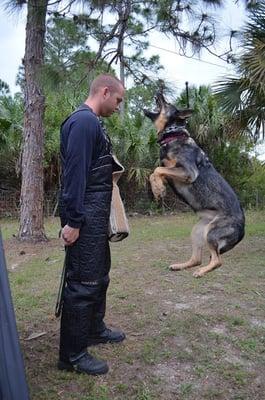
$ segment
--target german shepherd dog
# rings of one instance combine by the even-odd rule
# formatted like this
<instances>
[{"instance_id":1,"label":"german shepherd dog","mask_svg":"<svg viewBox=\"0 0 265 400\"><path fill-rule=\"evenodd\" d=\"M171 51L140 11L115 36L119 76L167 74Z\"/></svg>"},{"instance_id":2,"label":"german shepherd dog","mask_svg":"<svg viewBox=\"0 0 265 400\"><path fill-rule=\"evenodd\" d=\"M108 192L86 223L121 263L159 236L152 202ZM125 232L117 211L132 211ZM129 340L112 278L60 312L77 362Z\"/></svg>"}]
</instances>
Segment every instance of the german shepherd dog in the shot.
<instances>
[{"instance_id":1,"label":"german shepherd dog","mask_svg":"<svg viewBox=\"0 0 265 400\"><path fill-rule=\"evenodd\" d=\"M193 276L200 277L222 265L220 254L232 249L244 236L245 217L239 201L233 190L221 175L215 169L203 151L190 136L186 126L186 120L192 113L191 109L180 110L171 104L167 103L162 93L158 93L156 97L157 111L144 110L145 115L151 119L156 127L160 146L160 166L156 168L150 177L150 181L153 193L157 200L163 198L166 192L165 184L168 183L176 194L182 198L196 213L200 218L199 222L193 227L191 235L192 247L192 257L186 262L169 265L171 270L181 270L197 266L202 264L202 251L204 244L208 246L210 253L210 259L208 265L202 267L194 272Z\"/></svg>"}]
</instances>

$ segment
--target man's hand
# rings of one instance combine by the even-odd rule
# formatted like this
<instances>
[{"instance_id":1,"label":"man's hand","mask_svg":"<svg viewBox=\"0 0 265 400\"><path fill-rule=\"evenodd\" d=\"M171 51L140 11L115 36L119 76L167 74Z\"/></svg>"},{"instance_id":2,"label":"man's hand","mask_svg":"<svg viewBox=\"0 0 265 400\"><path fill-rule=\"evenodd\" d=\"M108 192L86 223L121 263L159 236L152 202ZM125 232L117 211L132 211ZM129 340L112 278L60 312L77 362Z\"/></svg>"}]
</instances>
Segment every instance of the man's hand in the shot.
<instances>
[{"instance_id":1,"label":"man's hand","mask_svg":"<svg viewBox=\"0 0 265 400\"><path fill-rule=\"evenodd\" d=\"M65 246L69 246L73 244L78 238L80 229L78 228L73 228L67 225L65 225L62 230L61 235L62 238Z\"/></svg>"}]
</instances>

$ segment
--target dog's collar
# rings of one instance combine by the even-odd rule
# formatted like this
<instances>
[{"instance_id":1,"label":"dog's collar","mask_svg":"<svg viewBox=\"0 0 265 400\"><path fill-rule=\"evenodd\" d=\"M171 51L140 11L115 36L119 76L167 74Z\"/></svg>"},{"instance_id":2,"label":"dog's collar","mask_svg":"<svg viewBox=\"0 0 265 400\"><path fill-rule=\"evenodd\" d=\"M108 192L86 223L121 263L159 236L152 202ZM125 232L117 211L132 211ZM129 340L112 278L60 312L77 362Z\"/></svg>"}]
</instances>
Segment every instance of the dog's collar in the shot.
<instances>
[{"instance_id":1,"label":"dog's collar","mask_svg":"<svg viewBox=\"0 0 265 400\"><path fill-rule=\"evenodd\" d=\"M159 134L157 142L162 146L174 140L185 140L190 137L189 133L186 128L185 125L178 125L174 124L169 126L163 131Z\"/></svg>"}]
</instances>

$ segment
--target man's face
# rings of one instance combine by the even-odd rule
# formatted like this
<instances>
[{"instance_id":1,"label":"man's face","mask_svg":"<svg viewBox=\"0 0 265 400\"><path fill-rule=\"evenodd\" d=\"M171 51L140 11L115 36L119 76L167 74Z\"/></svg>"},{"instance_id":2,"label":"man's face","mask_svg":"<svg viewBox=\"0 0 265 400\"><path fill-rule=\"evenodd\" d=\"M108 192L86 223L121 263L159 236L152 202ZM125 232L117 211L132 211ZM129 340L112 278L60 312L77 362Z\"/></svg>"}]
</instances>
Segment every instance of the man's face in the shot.
<instances>
[{"instance_id":1,"label":"man's face","mask_svg":"<svg viewBox=\"0 0 265 400\"><path fill-rule=\"evenodd\" d=\"M114 112L118 112L119 111L119 107L124 97L125 91L122 85L119 85L116 90L111 92L106 86L103 91L103 98L101 110L101 116L106 117L111 116Z\"/></svg>"}]
</instances>

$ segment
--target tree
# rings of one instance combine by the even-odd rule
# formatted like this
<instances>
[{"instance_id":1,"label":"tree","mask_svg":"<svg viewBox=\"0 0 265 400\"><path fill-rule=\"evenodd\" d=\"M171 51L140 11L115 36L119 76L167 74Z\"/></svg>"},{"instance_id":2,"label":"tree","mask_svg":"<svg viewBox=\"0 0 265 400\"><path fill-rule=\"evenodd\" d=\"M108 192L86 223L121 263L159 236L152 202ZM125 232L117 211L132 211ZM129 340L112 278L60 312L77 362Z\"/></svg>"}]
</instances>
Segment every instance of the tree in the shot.
<instances>
[{"instance_id":1,"label":"tree","mask_svg":"<svg viewBox=\"0 0 265 400\"><path fill-rule=\"evenodd\" d=\"M48 19L47 26L47 31L45 47L45 61L42 76L43 86L46 99L45 122L45 131L44 182L46 190L52 191L59 187L59 133L60 125L65 118L75 109L77 105L82 103L86 97L88 92L89 82L98 74L109 70L107 63L102 62L100 67L96 66L91 72L90 67L96 55L87 45L87 33L83 26L75 23L72 19L56 15Z\"/></svg>"},{"instance_id":2,"label":"tree","mask_svg":"<svg viewBox=\"0 0 265 400\"><path fill-rule=\"evenodd\" d=\"M156 76L160 67L158 57L153 57L148 61L144 56L144 51L149 45L148 41L150 32L159 31L176 39L181 53L186 55L190 48L187 44L191 44L192 51L211 47L215 41L216 35L214 21L206 11L211 6L219 7L225 2L221 0L204 0L196 1L166 0L162 1L152 0L140 2L139 0L120 0L113 2L102 1L82 2L88 5L88 11L81 14L75 12L74 21L85 26L90 36L97 41L98 47L95 64L101 60L107 61L111 65L120 61L122 75L131 75L137 82L148 79L151 75Z\"/></svg>"},{"instance_id":3,"label":"tree","mask_svg":"<svg viewBox=\"0 0 265 400\"><path fill-rule=\"evenodd\" d=\"M233 118L233 129L252 138L253 141L257 141L261 135L265 135L265 73L265 6L264 2L260 2L250 14L248 22L241 32L241 46L242 52L236 59L235 63L238 77L230 77L217 83L215 87L216 96L220 104L225 111L232 114Z\"/></svg>"},{"instance_id":4,"label":"tree","mask_svg":"<svg viewBox=\"0 0 265 400\"><path fill-rule=\"evenodd\" d=\"M34 240L38 241L46 239L43 222L43 162L44 120L45 100L41 83L41 70L43 66L44 56L44 45L46 25L46 16L48 0L28 0L27 9L26 42L24 62L25 74L25 110L23 140L22 167L22 174L21 197L20 226L18 236L21 240Z\"/></svg>"}]
</instances>

